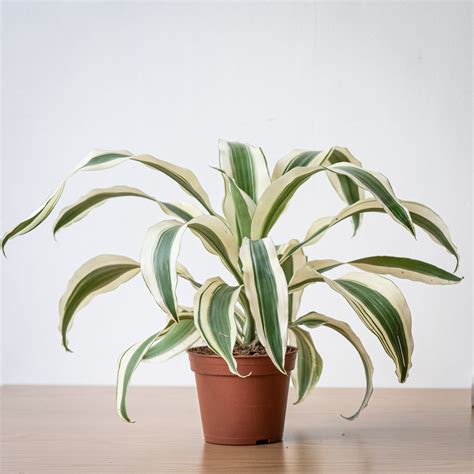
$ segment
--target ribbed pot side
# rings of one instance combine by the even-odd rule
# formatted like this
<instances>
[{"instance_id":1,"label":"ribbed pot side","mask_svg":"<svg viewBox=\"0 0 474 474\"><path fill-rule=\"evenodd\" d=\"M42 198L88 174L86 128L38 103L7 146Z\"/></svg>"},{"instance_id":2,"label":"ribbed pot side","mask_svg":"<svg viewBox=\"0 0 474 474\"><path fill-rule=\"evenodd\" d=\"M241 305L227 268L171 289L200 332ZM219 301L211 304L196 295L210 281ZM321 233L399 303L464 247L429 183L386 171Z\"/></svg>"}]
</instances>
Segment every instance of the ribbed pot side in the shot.
<instances>
[{"instance_id":1,"label":"ribbed pot side","mask_svg":"<svg viewBox=\"0 0 474 474\"><path fill-rule=\"evenodd\" d=\"M277 370L268 356L236 356L239 372L242 376L251 373L248 377L242 378L231 374L224 360L217 355L204 355L188 350L191 368L195 373L203 430L206 442L217 444L234 445L249 445L273 443L281 441L283 437L290 373L294 369L297 349L292 347L286 354L285 363L286 376Z\"/></svg>"}]
</instances>

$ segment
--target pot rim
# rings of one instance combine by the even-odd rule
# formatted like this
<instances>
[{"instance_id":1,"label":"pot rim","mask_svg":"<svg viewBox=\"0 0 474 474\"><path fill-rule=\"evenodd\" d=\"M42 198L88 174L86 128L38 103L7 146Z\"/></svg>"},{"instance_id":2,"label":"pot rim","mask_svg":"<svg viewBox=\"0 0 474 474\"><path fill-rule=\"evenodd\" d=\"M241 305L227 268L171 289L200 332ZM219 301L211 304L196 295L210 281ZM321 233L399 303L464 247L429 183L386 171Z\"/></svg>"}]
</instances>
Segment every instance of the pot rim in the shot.
<instances>
[{"instance_id":1,"label":"pot rim","mask_svg":"<svg viewBox=\"0 0 474 474\"><path fill-rule=\"evenodd\" d=\"M191 349L196 349L205 347L209 346L198 346L193 348L187 349L186 352L194 357L205 358L219 359L223 359L222 357L216 354L200 354ZM237 355L233 357L236 359L255 359L270 358L269 354L259 354L257 355ZM287 351L284 356L295 353L299 350L294 346L287 346Z\"/></svg>"}]
</instances>

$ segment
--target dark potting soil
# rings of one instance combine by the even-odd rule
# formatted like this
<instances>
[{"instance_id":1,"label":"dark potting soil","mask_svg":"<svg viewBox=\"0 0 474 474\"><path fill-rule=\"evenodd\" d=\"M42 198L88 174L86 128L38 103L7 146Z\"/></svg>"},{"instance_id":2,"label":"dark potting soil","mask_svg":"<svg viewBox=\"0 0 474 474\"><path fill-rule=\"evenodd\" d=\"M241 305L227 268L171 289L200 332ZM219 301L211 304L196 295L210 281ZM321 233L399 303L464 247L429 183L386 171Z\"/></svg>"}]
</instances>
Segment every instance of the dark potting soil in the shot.
<instances>
[{"instance_id":1,"label":"dark potting soil","mask_svg":"<svg viewBox=\"0 0 474 474\"><path fill-rule=\"evenodd\" d=\"M260 344L256 345L248 346L247 347L235 346L233 353L234 356L256 356L267 355L265 348ZM201 355L216 355L209 347L205 346L200 346L202 347L197 347L189 349L189 351L194 352ZM294 350L290 347L287 347L287 352Z\"/></svg>"}]
</instances>

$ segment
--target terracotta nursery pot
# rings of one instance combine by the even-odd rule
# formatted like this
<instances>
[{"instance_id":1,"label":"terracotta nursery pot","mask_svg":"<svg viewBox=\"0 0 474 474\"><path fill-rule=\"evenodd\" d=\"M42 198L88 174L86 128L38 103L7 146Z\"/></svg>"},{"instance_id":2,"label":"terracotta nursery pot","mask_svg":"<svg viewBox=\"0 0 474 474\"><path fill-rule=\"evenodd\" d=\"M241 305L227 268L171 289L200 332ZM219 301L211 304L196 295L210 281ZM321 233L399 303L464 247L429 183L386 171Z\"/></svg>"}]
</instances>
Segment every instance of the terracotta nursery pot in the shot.
<instances>
[{"instance_id":1,"label":"terracotta nursery pot","mask_svg":"<svg viewBox=\"0 0 474 474\"><path fill-rule=\"evenodd\" d=\"M191 368L195 373L203 430L206 442L217 444L234 445L249 445L275 443L282 440L283 435L289 384L289 375L295 364L297 349L292 347L286 353L285 364L286 376L277 370L267 355L236 356L239 371L242 375L251 373L247 378L241 378L232 374L223 359L216 355L205 355L188 350Z\"/></svg>"}]
</instances>

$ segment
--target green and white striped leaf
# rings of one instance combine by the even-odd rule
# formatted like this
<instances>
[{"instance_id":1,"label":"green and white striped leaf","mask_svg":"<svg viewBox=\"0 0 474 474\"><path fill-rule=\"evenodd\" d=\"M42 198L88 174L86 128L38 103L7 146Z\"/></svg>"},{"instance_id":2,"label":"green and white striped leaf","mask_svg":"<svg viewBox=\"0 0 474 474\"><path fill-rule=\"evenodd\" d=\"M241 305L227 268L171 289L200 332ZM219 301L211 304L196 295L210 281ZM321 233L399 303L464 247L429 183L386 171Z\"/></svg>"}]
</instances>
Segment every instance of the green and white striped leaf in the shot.
<instances>
[{"instance_id":1,"label":"green and white striped leaf","mask_svg":"<svg viewBox=\"0 0 474 474\"><path fill-rule=\"evenodd\" d=\"M247 322L247 318L246 314L240 307L236 306L234 312L235 320L237 328L237 342L240 346L244 344L245 331L245 327Z\"/></svg>"},{"instance_id":2,"label":"green and white striped leaf","mask_svg":"<svg viewBox=\"0 0 474 474\"><path fill-rule=\"evenodd\" d=\"M313 175L324 170L323 168L319 167L302 168L298 167L291 170L271 183L266 189L257 204L252 221L251 230L251 239L258 239L267 236L269 232L286 208L290 200L301 185L305 182Z\"/></svg>"},{"instance_id":3,"label":"green and white striped leaf","mask_svg":"<svg viewBox=\"0 0 474 474\"><path fill-rule=\"evenodd\" d=\"M178 316L178 307L176 295L177 277L177 260L179 253L182 236L186 228L183 224L175 220L167 220L154 225L148 229L143 245L141 255L141 271L146 284L158 305L172 318L177 322Z\"/></svg>"},{"instance_id":4,"label":"green and white striped leaf","mask_svg":"<svg viewBox=\"0 0 474 474\"><path fill-rule=\"evenodd\" d=\"M201 288L202 284L196 281L192 275L189 271L184 265L179 262L176 262L176 269L178 277L180 277L188 281L194 289L198 289Z\"/></svg>"},{"instance_id":5,"label":"green and white striped leaf","mask_svg":"<svg viewBox=\"0 0 474 474\"><path fill-rule=\"evenodd\" d=\"M55 235L61 229L69 226L82 219L87 215L95 208L103 204L111 198L131 196L147 199L156 202L155 198L136 188L125 186L114 186L109 188L95 189L83 196L75 203L63 209L59 215L53 227L53 234Z\"/></svg>"},{"instance_id":6,"label":"green and white striped leaf","mask_svg":"<svg viewBox=\"0 0 474 474\"><path fill-rule=\"evenodd\" d=\"M334 188L342 200L348 205L350 205L365 198L364 188L359 187L351 178L338 174L328 173L327 175ZM327 159L323 164L349 163L360 168L362 163L354 157L347 148L339 147L333 147ZM353 223L353 235L355 235L361 223L361 215L356 215L352 217Z\"/></svg>"},{"instance_id":7,"label":"green and white striped leaf","mask_svg":"<svg viewBox=\"0 0 474 474\"><path fill-rule=\"evenodd\" d=\"M33 230L45 220L53 210L60 198L64 189L65 182L62 182L39 208L29 217L18 224L4 235L1 241L1 246L3 254L6 256L5 247L8 241L17 236L25 234Z\"/></svg>"},{"instance_id":8,"label":"green and white striped leaf","mask_svg":"<svg viewBox=\"0 0 474 474\"><path fill-rule=\"evenodd\" d=\"M279 263L275 246L270 238L256 240L245 239L239 253L243 268L243 276L246 294L250 304L251 313L255 321L257 336L277 368L285 375L284 362L287 347L288 309L288 292L285 274Z\"/></svg>"},{"instance_id":9,"label":"green and white striped leaf","mask_svg":"<svg viewBox=\"0 0 474 474\"><path fill-rule=\"evenodd\" d=\"M462 281L462 277L455 275L427 262L403 257L385 256L372 256L351 261L347 263L362 270L373 273L391 275L395 277L435 285L440 285L455 284Z\"/></svg>"},{"instance_id":10,"label":"green and white striped leaf","mask_svg":"<svg viewBox=\"0 0 474 474\"><path fill-rule=\"evenodd\" d=\"M173 180L187 193L195 198L210 214L214 214L208 195L202 186L194 173L187 169L159 159L147 154L141 155L134 155L130 157L131 160L139 162L151 168L162 172Z\"/></svg>"},{"instance_id":11,"label":"green and white striped leaf","mask_svg":"<svg viewBox=\"0 0 474 474\"><path fill-rule=\"evenodd\" d=\"M383 174L365 170L349 163L338 163L328 167L327 169L339 175L347 176L354 181L357 185L370 192L383 206L386 212L396 221L402 225L415 236L415 231L409 211L405 208L397 198L387 178Z\"/></svg>"},{"instance_id":12,"label":"green and white striped leaf","mask_svg":"<svg viewBox=\"0 0 474 474\"><path fill-rule=\"evenodd\" d=\"M164 361L169 359L195 345L201 338L201 337L195 325L192 311L185 311L179 315L179 323L173 322L170 331L166 334L166 338L162 338L155 340L143 356L144 360Z\"/></svg>"},{"instance_id":13,"label":"green and white striped leaf","mask_svg":"<svg viewBox=\"0 0 474 474\"><path fill-rule=\"evenodd\" d=\"M305 168L299 167L293 169L276 180L267 188L257 205L252 221L251 234L253 239L266 236L286 207L289 201L299 187L313 175L323 170L350 177L360 186L372 193L389 215L406 228L414 235L414 229L409 213L397 199L387 179L381 174L365 170L354 165L340 163L327 167L309 167Z\"/></svg>"},{"instance_id":14,"label":"green and white striped leaf","mask_svg":"<svg viewBox=\"0 0 474 474\"><path fill-rule=\"evenodd\" d=\"M272 181L276 180L284 174L297 167L306 167L325 166L341 162L346 162L360 167L361 163L351 154L347 148L339 147L333 147L328 150L323 151L295 150L277 162L272 177ZM364 191L347 176L338 175L328 172L327 175L332 185L343 201L350 205L364 198ZM360 215L353 215L354 235L360 225Z\"/></svg>"},{"instance_id":15,"label":"green and white striped leaf","mask_svg":"<svg viewBox=\"0 0 474 474\"><path fill-rule=\"evenodd\" d=\"M413 350L413 341L411 329L411 314L404 296L393 282L383 277L373 274L352 272L342 277L332 280L322 275L325 282L334 290L343 296L359 316L364 324L376 335L388 355L394 361L398 378L401 383L406 381L411 364L411 358Z\"/></svg>"},{"instance_id":16,"label":"green and white striped leaf","mask_svg":"<svg viewBox=\"0 0 474 474\"><path fill-rule=\"evenodd\" d=\"M315 328L323 326L326 326L336 331L346 338L355 348L358 352L364 366L366 381L366 390L364 398L360 407L354 415L345 418L351 420L357 418L361 411L367 406L373 391L373 385L372 381L373 375L373 366L370 358L361 341L348 324L329 317L316 312L310 312L295 321L294 325L298 326L303 325L309 328Z\"/></svg>"},{"instance_id":17,"label":"green and white striped leaf","mask_svg":"<svg viewBox=\"0 0 474 474\"><path fill-rule=\"evenodd\" d=\"M79 171L92 171L101 170L113 167L122 163L128 160L136 161L161 172L165 174L176 182L183 189L198 200L209 213L214 214L208 195L204 190L195 175L189 170L158 159L150 155L134 155L128 151L124 150L117 151L95 150L87 155L66 177L46 200L40 208L29 217L21 222L16 226L5 234L1 242L1 247L4 254L7 242L16 236L28 233L39 225L47 218L54 208L59 200L62 194L67 181L70 177Z\"/></svg>"},{"instance_id":18,"label":"green and white striped leaf","mask_svg":"<svg viewBox=\"0 0 474 474\"><path fill-rule=\"evenodd\" d=\"M176 217L180 219L185 222L187 222L198 216L203 215L203 213L200 209L193 205L188 203L179 202L175 203L168 202L158 201L159 206L160 206L164 213L172 217Z\"/></svg>"},{"instance_id":19,"label":"green and white striped leaf","mask_svg":"<svg viewBox=\"0 0 474 474\"><path fill-rule=\"evenodd\" d=\"M86 171L93 171L111 168L120 164L128 160L133 154L127 150L114 150L95 149L88 154L74 169L68 177L69 177L76 172L81 170Z\"/></svg>"},{"instance_id":20,"label":"green and white striped leaf","mask_svg":"<svg viewBox=\"0 0 474 474\"><path fill-rule=\"evenodd\" d=\"M63 347L70 352L67 339L67 334L71 327L75 314L89 303L97 295L112 291L139 273L140 269L139 263L127 257L116 255L100 255L89 260L76 270L71 279L59 303L60 322L59 327L61 334Z\"/></svg>"},{"instance_id":21,"label":"green and white striped leaf","mask_svg":"<svg viewBox=\"0 0 474 474\"><path fill-rule=\"evenodd\" d=\"M180 218L184 223L204 213L201 210L192 204L180 202L174 203L160 201L148 195L137 189L126 186L115 186L110 188L98 189L91 191L74 204L63 209L58 217L53 229L55 234L62 228L66 227L84 218L92 209L101 205L109 199L114 197L131 196L141 197L152 200L158 204L164 213L172 217Z\"/></svg>"},{"instance_id":22,"label":"green and white striped leaf","mask_svg":"<svg viewBox=\"0 0 474 474\"><path fill-rule=\"evenodd\" d=\"M264 155L262 149L252 145L235 142L228 142L223 140L219 140L219 159L220 167L227 175L233 179L238 187L242 190L256 203L270 183L270 178L267 163Z\"/></svg>"},{"instance_id":23,"label":"green and white striped leaf","mask_svg":"<svg viewBox=\"0 0 474 474\"><path fill-rule=\"evenodd\" d=\"M290 326L290 344L295 344L298 349L295 369L291 375L293 384L297 393L297 398L294 404L297 404L304 400L318 382L323 368L323 361L320 355L316 349L310 334L297 326Z\"/></svg>"},{"instance_id":24,"label":"green and white striped leaf","mask_svg":"<svg viewBox=\"0 0 474 474\"><path fill-rule=\"evenodd\" d=\"M220 278L216 277L207 280L203 285L196 293L194 299L194 321L202 337L206 343L214 352L225 360L231 373L240 376L237 367L236 361L233 355L233 351L237 337L237 327L234 313L237 300L242 287L232 287L228 285Z\"/></svg>"},{"instance_id":25,"label":"green and white striped leaf","mask_svg":"<svg viewBox=\"0 0 474 474\"><path fill-rule=\"evenodd\" d=\"M391 275L395 277L435 285L442 285L455 284L463 280L463 278L431 264L423 261L401 257L387 256L372 256L346 262L342 262L331 259L310 261L294 275L290 283L290 291L294 291L313 282L322 281L321 277L313 272L314 269L320 274L346 264L371 273Z\"/></svg>"},{"instance_id":26,"label":"green and white striped leaf","mask_svg":"<svg viewBox=\"0 0 474 474\"><path fill-rule=\"evenodd\" d=\"M251 222L256 205L254 201L242 190L238 187L234 180L227 175L224 171L219 170L223 176L225 187L225 195L223 203L223 211L227 222L239 246L245 237L250 237Z\"/></svg>"},{"instance_id":27,"label":"green and white striped leaf","mask_svg":"<svg viewBox=\"0 0 474 474\"><path fill-rule=\"evenodd\" d=\"M223 263L226 267L235 277L240 284L241 278L239 267L239 251L234 237L231 231L221 218L215 216L203 215L195 218L188 222L188 226L194 234L198 236L203 244L207 251L220 257Z\"/></svg>"},{"instance_id":28,"label":"green and white striped leaf","mask_svg":"<svg viewBox=\"0 0 474 474\"><path fill-rule=\"evenodd\" d=\"M305 266L307 262L307 258L302 248L300 248L297 252L293 253L291 257L280 263L285 275L288 285L298 270ZM299 310L303 291L295 291L289 294L288 299L288 308L289 320L290 322L294 320ZM278 255L284 254L287 248L298 244L298 240L292 240L278 249Z\"/></svg>"},{"instance_id":29,"label":"green and white striped leaf","mask_svg":"<svg viewBox=\"0 0 474 474\"><path fill-rule=\"evenodd\" d=\"M457 248L453 242L447 226L438 214L426 206L422 204L410 201L401 201L402 205L409 211L413 223L424 230L432 240L442 246L451 254L456 258L456 266L454 271L457 271L459 264L459 254ZM385 209L377 200L370 198L356 203L343 209L338 215L332 218L328 217L322 218L315 221L308 230L304 239L301 243L287 247L285 253L280 259L282 262L300 248L308 246L315 243L324 236L327 230L336 224L354 215L372 212L384 213Z\"/></svg>"},{"instance_id":30,"label":"green and white striped leaf","mask_svg":"<svg viewBox=\"0 0 474 474\"><path fill-rule=\"evenodd\" d=\"M169 320L165 328L161 331L135 344L125 351L119 359L117 374L116 393L117 411L121 418L127 422L131 422L126 407L126 397L128 388L132 375L142 360L154 358L155 360L162 361L167 360L177 354L184 351L193 345L199 338L199 334L194 325L192 317L184 318L180 318L180 322L176 324L174 320Z\"/></svg>"},{"instance_id":31,"label":"green and white striped leaf","mask_svg":"<svg viewBox=\"0 0 474 474\"><path fill-rule=\"evenodd\" d=\"M289 294L302 291L305 287L313 283L324 282L324 279L322 275L308 264L306 264L297 271L288 284L288 288Z\"/></svg>"}]
</instances>

